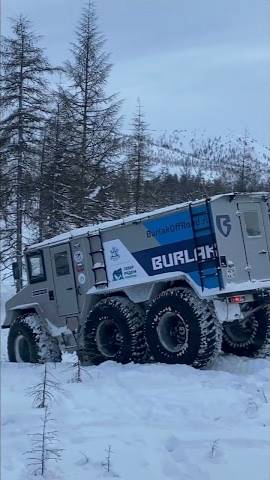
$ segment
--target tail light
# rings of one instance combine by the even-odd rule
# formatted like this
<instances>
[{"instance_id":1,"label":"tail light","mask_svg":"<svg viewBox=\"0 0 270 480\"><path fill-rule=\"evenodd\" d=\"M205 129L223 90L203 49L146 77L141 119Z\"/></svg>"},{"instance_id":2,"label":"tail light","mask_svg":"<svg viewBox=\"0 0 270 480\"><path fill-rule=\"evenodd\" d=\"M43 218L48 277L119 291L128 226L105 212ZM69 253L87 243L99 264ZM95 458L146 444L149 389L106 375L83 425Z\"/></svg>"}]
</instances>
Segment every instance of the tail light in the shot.
<instances>
[{"instance_id":1,"label":"tail light","mask_svg":"<svg viewBox=\"0 0 270 480\"><path fill-rule=\"evenodd\" d=\"M246 302L246 299L245 295L234 295L229 298L229 302L232 303L236 304L238 303L242 303Z\"/></svg>"}]
</instances>

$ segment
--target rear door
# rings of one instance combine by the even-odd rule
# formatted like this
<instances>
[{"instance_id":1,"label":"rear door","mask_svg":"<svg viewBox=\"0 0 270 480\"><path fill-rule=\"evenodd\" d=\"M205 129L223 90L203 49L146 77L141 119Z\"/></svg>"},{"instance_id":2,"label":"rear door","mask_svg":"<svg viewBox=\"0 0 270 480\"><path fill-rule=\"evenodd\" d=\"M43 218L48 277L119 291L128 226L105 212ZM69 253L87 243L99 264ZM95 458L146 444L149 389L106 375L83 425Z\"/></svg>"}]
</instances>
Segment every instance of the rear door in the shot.
<instances>
[{"instance_id":1,"label":"rear door","mask_svg":"<svg viewBox=\"0 0 270 480\"><path fill-rule=\"evenodd\" d=\"M259 202L242 202L237 205L240 212L243 237L245 247L248 266L250 267L250 273L251 279L256 279L261 280L270 278L270 254L267 243L265 227L263 220L261 205Z\"/></svg>"},{"instance_id":2,"label":"rear door","mask_svg":"<svg viewBox=\"0 0 270 480\"><path fill-rule=\"evenodd\" d=\"M55 289L55 297L59 316L60 315L70 315L78 313L78 308L77 295L72 261L71 258L70 246L69 243L50 248L50 252L51 258Z\"/></svg>"}]
</instances>

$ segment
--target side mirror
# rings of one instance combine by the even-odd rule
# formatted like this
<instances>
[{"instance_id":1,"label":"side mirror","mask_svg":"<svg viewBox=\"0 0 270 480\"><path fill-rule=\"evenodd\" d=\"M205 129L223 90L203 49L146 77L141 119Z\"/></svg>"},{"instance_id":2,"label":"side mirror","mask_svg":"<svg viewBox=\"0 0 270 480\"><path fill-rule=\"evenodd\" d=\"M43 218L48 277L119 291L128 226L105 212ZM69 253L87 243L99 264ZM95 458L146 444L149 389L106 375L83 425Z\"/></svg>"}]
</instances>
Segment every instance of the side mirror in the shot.
<instances>
[{"instance_id":1,"label":"side mirror","mask_svg":"<svg viewBox=\"0 0 270 480\"><path fill-rule=\"evenodd\" d=\"M12 268L13 276L14 280L19 280L20 278L19 270L17 261L12 263Z\"/></svg>"}]
</instances>

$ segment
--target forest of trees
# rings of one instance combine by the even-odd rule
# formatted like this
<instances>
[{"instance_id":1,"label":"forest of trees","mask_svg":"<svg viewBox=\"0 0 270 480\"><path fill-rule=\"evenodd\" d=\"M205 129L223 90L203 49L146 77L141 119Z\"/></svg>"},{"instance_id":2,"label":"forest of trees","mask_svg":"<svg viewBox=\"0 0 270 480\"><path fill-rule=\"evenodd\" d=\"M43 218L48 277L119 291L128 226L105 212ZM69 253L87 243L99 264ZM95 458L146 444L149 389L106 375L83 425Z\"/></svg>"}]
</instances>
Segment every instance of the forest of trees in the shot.
<instances>
[{"instance_id":1,"label":"forest of trees","mask_svg":"<svg viewBox=\"0 0 270 480\"><path fill-rule=\"evenodd\" d=\"M146 113L139 99L130 122L130 134L124 134L121 113L121 97L107 94L107 87L111 66L106 50L104 37L98 30L94 5L90 2L83 11L71 47L70 58L61 65L52 66L40 45L40 38L33 33L33 27L27 18L21 16L12 20L11 35L2 39L1 46L2 67L0 75L1 86L0 109L0 190L1 264L4 269L9 268L12 261L17 261L20 274L16 287L18 291L22 286L23 256L23 247L31 241L42 240L71 228L114 218L196 198L234 190L270 190L269 158L264 153L264 164L257 158L256 149L247 134L226 144L219 138L197 140L191 137L187 148L181 140L181 133L155 138L150 134L151 130L145 119Z\"/></svg>"}]
</instances>

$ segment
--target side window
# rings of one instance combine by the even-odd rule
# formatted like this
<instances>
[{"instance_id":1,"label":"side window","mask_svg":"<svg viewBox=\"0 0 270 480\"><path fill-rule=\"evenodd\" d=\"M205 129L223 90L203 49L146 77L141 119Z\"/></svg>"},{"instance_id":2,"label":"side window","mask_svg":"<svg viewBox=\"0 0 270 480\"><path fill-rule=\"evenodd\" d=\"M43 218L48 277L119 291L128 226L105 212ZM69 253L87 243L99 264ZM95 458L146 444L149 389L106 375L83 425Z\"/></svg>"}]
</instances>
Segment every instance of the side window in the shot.
<instances>
[{"instance_id":1,"label":"side window","mask_svg":"<svg viewBox=\"0 0 270 480\"><path fill-rule=\"evenodd\" d=\"M28 269L29 275L29 279L30 283L35 283L39 282L44 281L46 280L46 276L45 272L43 255L41 251L39 251L28 255L27 258Z\"/></svg>"},{"instance_id":2,"label":"side window","mask_svg":"<svg viewBox=\"0 0 270 480\"><path fill-rule=\"evenodd\" d=\"M57 276L61 276L68 275L70 272L68 259L68 255L66 251L64 251L54 254L55 266Z\"/></svg>"},{"instance_id":3,"label":"side window","mask_svg":"<svg viewBox=\"0 0 270 480\"><path fill-rule=\"evenodd\" d=\"M251 237L257 236L261 236L261 231L259 221L259 217L257 212L255 211L246 211L248 212L244 212L244 216L245 220L247 235Z\"/></svg>"}]
</instances>

